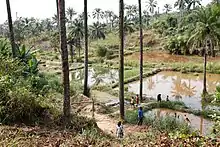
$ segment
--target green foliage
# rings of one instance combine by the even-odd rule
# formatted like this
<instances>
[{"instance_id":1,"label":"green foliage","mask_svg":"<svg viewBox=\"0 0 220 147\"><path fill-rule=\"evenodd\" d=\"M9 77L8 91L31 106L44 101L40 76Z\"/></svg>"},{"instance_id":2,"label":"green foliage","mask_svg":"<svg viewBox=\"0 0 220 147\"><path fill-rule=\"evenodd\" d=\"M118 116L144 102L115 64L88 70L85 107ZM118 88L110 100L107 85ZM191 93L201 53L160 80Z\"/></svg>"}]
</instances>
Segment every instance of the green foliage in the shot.
<instances>
[{"instance_id":1,"label":"green foliage","mask_svg":"<svg viewBox=\"0 0 220 147\"><path fill-rule=\"evenodd\" d=\"M162 132L166 132L169 133L179 131L182 133L186 134L189 133L191 128L185 123L178 120L174 117L170 116L156 117L156 115L152 115L152 114L150 115L145 115L143 123L149 126L149 125L158 130ZM138 116L137 111L132 111L128 110L130 111L126 111L126 120L128 123L137 124L138 119L137 116Z\"/></svg>"},{"instance_id":2,"label":"green foliage","mask_svg":"<svg viewBox=\"0 0 220 147\"><path fill-rule=\"evenodd\" d=\"M1 40L0 38L0 54L5 57L7 57L11 56L11 50L9 46L9 43L5 40Z\"/></svg>"},{"instance_id":3,"label":"green foliage","mask_svg":"<svg viewBox=\"0 0 220 147\"><path fill-rule=\"evenodd\" d=\"M107 49L106 46L98 46L97 51L97 55L100 57L105 57L107 53Z\"/></svg>"},{"instance_id":4,"label":"green foliage","mask_svg":"<svg viewBox=\"0 0 220 147\"><path fill-rule=\"evenodd\" d=\"M219 103L220 103L220 86L217 86L216 89L216 102Z\"/></svg>"},{"instance_id":5,"label":"green foliage","mask_svg":"<svg viewBox=\"0 0 220 147\"><path fill-rule=\"evenodd\" d=\"M212 117L212 118L215 122L214 126L213 127L213 133L216 137L220 137L220 115L215 114L210 116Z\"/></svg>"}]
</instances>

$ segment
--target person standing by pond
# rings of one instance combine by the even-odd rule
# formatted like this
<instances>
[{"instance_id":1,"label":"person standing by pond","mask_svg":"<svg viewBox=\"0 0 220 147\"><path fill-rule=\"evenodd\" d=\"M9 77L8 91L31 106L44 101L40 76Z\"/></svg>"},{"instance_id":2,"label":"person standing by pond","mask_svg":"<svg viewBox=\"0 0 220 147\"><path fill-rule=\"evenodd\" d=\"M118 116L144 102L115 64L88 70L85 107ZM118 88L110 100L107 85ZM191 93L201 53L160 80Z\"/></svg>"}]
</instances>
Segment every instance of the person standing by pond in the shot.
<instances>
[{"instance_id":1,"label":"person standing by pond","mask_svg":"<svg viewBox=\"0 0 220 147\"><path fill-rule=\"evenodd\" d=\"M143 121L143 116L144 118L142 107L139 107L138 114L138 125L142 125Z\"/></svg>"},{"instance_id":2,"label":"person standing by pond","mask_svg":"<svg viewBox=\"0 0 220 147\"><path fill-rule=\"evenodd\" d=\"M136 103L138 107L139 104L139 97L137 93L136 98Z\"/></svg>"},{"instance_id":3,"label":"person standing by pond","mask_svg":"<svg viewBox=\"0 0 220 147\"><path fill-rule=\"evenodd\" d=\"M134 97L132 95L131 100L131 102L130 103L133 108L136 107L134 105L135 101L134 103Z\"/></svg>"}]
</instances>

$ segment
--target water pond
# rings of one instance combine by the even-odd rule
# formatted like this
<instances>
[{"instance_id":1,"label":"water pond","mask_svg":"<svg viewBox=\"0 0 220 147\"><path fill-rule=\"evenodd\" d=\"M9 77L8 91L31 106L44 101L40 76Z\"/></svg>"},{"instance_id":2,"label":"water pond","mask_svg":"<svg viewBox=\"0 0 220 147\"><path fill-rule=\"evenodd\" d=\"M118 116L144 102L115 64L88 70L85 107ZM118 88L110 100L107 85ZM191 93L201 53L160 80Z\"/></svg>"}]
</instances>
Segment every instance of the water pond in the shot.
<instances>
[{"instance_id":1,"label":"water pond","mask_svg":"<svg viewBox=\"0 0 220 147\"><path fill-rule=\"evenodd\" d=\"M172 116L174 117L176 112L177 116L176 119L178 119L182 121L186 121L184 120L184 116L185 114L188 119L189 117L191 128L192 126L193 130L195 130L199 131L201 135L206 135L210 133L211 131L211 127L213 124L213 122L209 120L205 119L202 117L193 115L193 114L184 113L175 111L174 110L166 109L154 109L152 110L145 113L146 118L149 114L150 116L154 115L158 118L159 117L165 116L169 115L167 116Z\"/></svg>"},{"instance_id":2,"label":"water pond","mask_svg":"<svg viewBox=\"0 0 220 147\"><path fill-rule=\"evenodd\" d=\"M160 92L162 95L162 99L165 100L167 95L169 96L170 100L178 100L182 101L188 106L194 109L198 109L201 110L202 108L201 100L201 96L203 88L203 74L183 74L179 72L161 72L155 75L144 79L143 82L143 94L144 94L148 96L156 97ZM220 84L220 75L218 74L207 74L207 88L209 93L215 92L216 86ZM128 85L128 91L130 92L139 93L139 81L136 81L129 84Z\"/></svg>"}]
</instances>

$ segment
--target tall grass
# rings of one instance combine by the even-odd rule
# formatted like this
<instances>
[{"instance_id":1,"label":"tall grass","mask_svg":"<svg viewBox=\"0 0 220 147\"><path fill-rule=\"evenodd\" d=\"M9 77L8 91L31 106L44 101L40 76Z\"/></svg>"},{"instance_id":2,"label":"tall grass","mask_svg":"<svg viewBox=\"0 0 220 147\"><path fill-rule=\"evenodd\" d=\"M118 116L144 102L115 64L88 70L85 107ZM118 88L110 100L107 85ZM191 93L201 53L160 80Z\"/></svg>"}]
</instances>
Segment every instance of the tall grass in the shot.
<instances>
[{"instance_id":1,"label":"tall grass","mask_svg":"<svg viewBox=\"0 0 220 147\"><path fill-rule=\"evenodd\" d=\"M190 132L191 128L189 125L184 122L181 121L176 119L175 117L170 116L156 117L155 113L154 115L145 115L144 119L143 124L146 125L150 126L161 132L172 133L178 131L181 133L186 134L188 134ZM137 124L137 112L135 111L126 111L126 122L129 123L133 124Z\"/></svg>"}]
</instances>

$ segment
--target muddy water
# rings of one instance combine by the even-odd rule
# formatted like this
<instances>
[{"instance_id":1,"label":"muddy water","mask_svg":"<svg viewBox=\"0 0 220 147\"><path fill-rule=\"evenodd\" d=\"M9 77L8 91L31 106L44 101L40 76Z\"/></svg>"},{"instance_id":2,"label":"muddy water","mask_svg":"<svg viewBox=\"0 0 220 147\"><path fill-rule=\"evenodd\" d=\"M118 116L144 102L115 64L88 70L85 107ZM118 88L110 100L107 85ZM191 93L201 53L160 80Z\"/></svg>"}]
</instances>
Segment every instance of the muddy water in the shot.
<instances>
[{"instance_id":1,"label":"muddy water","mask_svg":"<svg viewBox=\"0 0 220 147\"><path fill-rule=\"evenodd\" d=\"M169 96L170 100L179 100L183 101L186 105L192 108L199 109L201 110L201 96L203 88L203 74L184 74L177 72L161 72L151 77L149 77L143 80L143 94L145 94L149 96L156 97L160 92L162 95L162 99L165 100L167 95ZM207 74L207 86L208 92L215 92L216 85L220 85L220 75L216 74ZM138 81L128 84L128 89L130 92L139 93L139 81Z\"/></svg>"},{"instance_id":2,"label":"muddy water","mask_svg":"<svg viewBox=\"0 0 220 147\"><path fill-rule=\"evenodd\" d=\"M209 120L205 119L202 117L196 116L192 114L184 113L175 111L168 109L153 109L152 111L148 111L145 115L147 115L145 116L155 114L157 118L158 117L159 117L167 115L171 116L175 116L175 112L177 115L177 119L181 120L182 121L186 121L184 120L184 116L185 114L188 119L189 117L191 128L192 126L193 130L197 130L199 131L201 135L205 135L209 134L210 131L211 133L211 128L213 124L213 122ZM178 117L179 115L179 119Z\"/></svg>"},{"instance_id":3,"label":"muddy water","mask_svg":"<svg viewBox=\"0 0 220 147\"><path fill-rule=\"evenodd\" d=\"M88 75L88 84L90 87L94 85L95 84L99 85L100 83L100 85L105 84L111 84L117 81L118 77L118 71L116 70L103 68L99 67L100 68L89 68ZM82 81L83 84L84 80L83 82L84 76L84 70L82 69L77 71L71 72L70 73L70 81L73 80L78 80Z\"/></svg>"}]
</instances>

